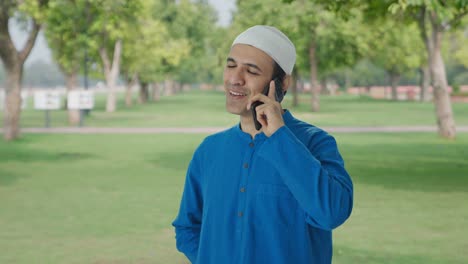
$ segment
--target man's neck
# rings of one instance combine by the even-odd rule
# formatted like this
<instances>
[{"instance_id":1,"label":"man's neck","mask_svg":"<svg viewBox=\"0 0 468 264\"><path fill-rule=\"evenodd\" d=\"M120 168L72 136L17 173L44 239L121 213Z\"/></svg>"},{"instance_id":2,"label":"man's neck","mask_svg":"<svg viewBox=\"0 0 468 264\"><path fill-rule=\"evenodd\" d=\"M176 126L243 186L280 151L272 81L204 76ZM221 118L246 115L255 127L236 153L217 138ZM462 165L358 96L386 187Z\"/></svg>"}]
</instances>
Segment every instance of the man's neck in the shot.
<instances>
[{"instance_id":1,"label":"man's neck","mask_svg":"<svg viewBox=\"0 0 468 264\"><path fill-rule=\"evenodd\" d=\"M241 115L240 118L240 123L241 129L242 131L251 135L252 139L256 136L255 135L260 133L262 132L261 128L260 130L256 130L252 115L244 116Z\"/></svg>"}]
</instances>

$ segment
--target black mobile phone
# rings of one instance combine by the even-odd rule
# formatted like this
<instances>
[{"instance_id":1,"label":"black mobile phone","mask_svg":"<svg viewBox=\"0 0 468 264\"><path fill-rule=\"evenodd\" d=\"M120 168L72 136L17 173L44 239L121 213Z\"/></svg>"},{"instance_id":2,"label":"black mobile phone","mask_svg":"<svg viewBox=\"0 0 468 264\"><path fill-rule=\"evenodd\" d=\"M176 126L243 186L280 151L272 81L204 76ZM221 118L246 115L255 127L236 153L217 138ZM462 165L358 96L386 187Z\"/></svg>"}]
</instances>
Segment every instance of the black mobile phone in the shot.
<instances>
[{"instance_id":1,"label":"black mobile phone","mask_svg":"<svg viewBox=\"0 0 468 264\"><path fill-rule=\"evenodd\" d=\"M282 88L282 84L279 78L274 78L275 86L275 98L277 102L281 102L283 99L285 94ZM260 122L257 119L256 107L262 104L263 104L263 102L257 101L252 103L251 107L255 126L256 130L260 130L262 126ZM268 95L270 87L270 81L264 88L262 92L262 94L269 96Z\"/></svg>"}]
</instances>

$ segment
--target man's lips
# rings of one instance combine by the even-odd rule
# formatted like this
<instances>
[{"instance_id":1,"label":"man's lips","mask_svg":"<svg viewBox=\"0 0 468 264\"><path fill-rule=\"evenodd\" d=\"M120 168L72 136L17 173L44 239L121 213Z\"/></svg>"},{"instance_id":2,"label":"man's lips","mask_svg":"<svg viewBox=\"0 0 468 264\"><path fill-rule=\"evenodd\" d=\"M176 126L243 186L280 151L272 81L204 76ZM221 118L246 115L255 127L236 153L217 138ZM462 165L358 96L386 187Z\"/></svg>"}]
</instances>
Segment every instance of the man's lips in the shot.
<instances>
[{"instance_id":1,"label":"man's lips","mask_svg":"<svg viewBox=\"0 0 468 264\"><path fill-rule=\"evenodd\" d=\"M230 95L234 97L240 98L242 97L246 97L247 95L248 94L240 91L236 91L230 90L228 91L229 95Z\"/></svg>"}]
</instances>

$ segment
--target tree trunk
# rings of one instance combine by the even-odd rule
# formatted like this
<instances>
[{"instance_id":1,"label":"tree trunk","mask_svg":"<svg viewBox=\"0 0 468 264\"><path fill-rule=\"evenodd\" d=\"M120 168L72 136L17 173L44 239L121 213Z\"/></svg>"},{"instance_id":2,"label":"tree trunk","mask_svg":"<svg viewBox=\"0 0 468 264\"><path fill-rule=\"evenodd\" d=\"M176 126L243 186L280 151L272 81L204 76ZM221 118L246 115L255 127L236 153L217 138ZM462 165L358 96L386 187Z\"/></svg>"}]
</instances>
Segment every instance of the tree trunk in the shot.
<instances>
[{"instance_id":1,"label":"tree trunk","mask_svg":"<svg viewBox=\"0 0 468 264\"><path fill-rule=\"evenodd\" d=\"M131 107L133 104L133 99L132 101L133 95L133 87L134 87L138 80L138 76L139 75L135 74L130 78L127 78L126 92L125 99L125 103L126 107Z\"/></svg>"},{"instance_id":2,"label":"tree trunk","mask_svg":"<svg viewBox=\"0 0 468 264\"><path fill-rule=\"evenodd\" d=\"M166 79L164 83L164 94L167 96L173 95L174 93L174 81L170 79Z\"/></svg>"},{"instance_id":3,"label":"tree trunk","mask_svg":"<svg viewBox=\"0 0 468 264\"><path fill-rule=\"evenodd\" d=\"M14 140L19 137L20 129L19 120L20 122L21 104L22 100L21 95L22 66L22 65L17 65L6 69L6 88L5 95L4 118L3 124L4 134L4 139L8 141Z\"/></svg>"},{"instance_id":4,"label":"tree trunk","mask_svg":"<svg viewBox=\"0 0 468 264\"><path fill-rule=\"evenodd\" d=\"M117 40L114 47L113 61L111 63L106 51L105 47L101 47L99 50L100 55L103 62L106 81L106 84L108 89L108 93L106 105L106 112L115 112L117 103L116 98L116 83L120 68L120 60L121 54L122 44L121 40Z\"/></svg>"},{"instance_id":5,"label":"tree trunk","mask_svg":"<svg viewBox=\"0 0 468 264\"><path fill-rule=\"evenodd\" d=\"M419 70L420 72L420 101L425 102L429 100L428 95L429 88L431 79L430 78L430 71L428 66L426 65L422 66L421 66Z\"/></svg>"},{"instance_id":6,"label":"tree trunk","mask_svg":"<svg viewBox=\"0 0 468 264\"><path fill-rule=\"evenodd\" d=\"M115 112L116 108L116 99L115 82L114 78L111 76L107 75L106 78L106 83L108 91L106 103L106 112Z\"/></svg>"},{"instance_id":7,"label":"tree trunk","mask_svg":"<svg viewBox=\"0 0 468 264\"><path fill-rule=\"evenodd\" d=\"M160 99L160 84L156 82L155 81L152 85L153 90L152 93L152 99L154 102L158 102Z\"/></svg>"},{"instance_id":8,"label":"tree trunk","mask_svg":"<svg viewBox=\"0 0 468 264\"><path fill-rule=\"evenodd\" d=\"M399 81L401 77L400 74L398 74L394 72L389 72L390 81L392 94L392 100L397 101L398 99L398 87Z\"/></svg>"},{"instance_id":9,"label":"tree trunk","mask_svg":"<svg viewBox=\"0 0 468 264\"><path fill-rule=\"evenodd\" d=\"M447 82L444 62L442 57L440 43L441 45L442 32L433 32L434 50L430 67L432 79L433 92L438 128L439 134L445 138L454 139L456 135L455 126L450 98L447 88Z\"/></svg>"},{"instance_id":10,"label":"tree trunk","mask_svg":"<svg viewBox=\"0 0 468 264\"><path fill-rule=\"evenodd\" d=\"M435 107L438 130L439 135L445 138L452 139L456 138L455 122L453 117L451 101L447 89L447 82L444 62L441 53L441 42L443 35L443 28L440 24L437 14L433 11L429 11L424 8L421 8L418 23L420 30L421 36L426 47L433 90L433 100ZM429 18L431 30L427 30L426 19ZM432 32L431 36L428 32Z\"/></svg>"},{"instance_id":11,"label":"tree trunk","mask_svg":"<svg viewBox=\"0 0 468 264\"><path fill-rule=\"evenodd\" d=\"M139 101L140 104L144 104L148 102L149 96L149 84L146 82L141 82L140 84Z\"/></svg>"},{"instance_id":12,"label":"tree trunk","mask_svg":"<svg viewBox=\"0 0 468 264\"><path fill-rule=\"evenodd\" d=\"M352 84L351 76L351 72L350 69L346 69L345 72L345 85L344 90L347 91L348 91L348 88L350 88Z\"/></svg>"},{"instance_id":13,"label":"tree trunk","mask_svg":"<svg viewBox=\"0 0 468 264\"><path fill-rule=\"evenodd\" d=\"M317 68L318 63L316 55L316 45L314 40L313 39L309 47L310 72L311 92L312 96L311 103L311 109L313 112L317 112L320 110L319 95L320 91L319 90Z\"/></svg>"},{"instance_id":14,"label":"tree trunk","mask_svg":"<svg viewBox=\"0 0 468 264\"><path fill-rule=\"evenodd\" d=\"M77 89L77 82L78 84L77 78L78 74L76 70L72 72L67 72L65 73L66 85L67 93L69 92ZM68 124L71 126L78 126L80 123L80 110L78 109L68 109Z\"/></svg>"},{"instance_id":15,"label":"tree trunk","mask_svg":"<svg viewBox=\"0 0 468 264\"><path fill-rule=\"evenodd\" d=\"M176 94L180 93L182 89L180 88L182 88L182 84L180 82L176 81L175 83L174 81L174 89Z\"/></svg>"},{"instance_id":16,"label":"tree trunk","mask_svg":"<svg viewBox=\"0 0 468 264\"><path fill-rule=\"evenodd\" d=\"M20 133L20 128L19 124L21 111L21 86L23 66L26 59L29 55L33 47L41 26L34 20L33 21L32 29L29 33L28 37L22 49L19 52L12 41L8 28L9 15L12 2L6 2L2 4L2 9L0 12L0 57L3 63L6 74L5 101L3 124L4 139L7 141L13 140L19 137Z\"/></svg>"},{"instance_id":17,"label":"tree trunk","mask_svg":"<svg viewBox=\"0 0 468 264\"><path fill-rule=\"evenodd\" d=\"M445 66L441 52L441 45L443 34L443 30L441 26L437 24L438 22L436 16L431 15L432 35L430 39L433 48L431 56L430 69L432 80L433 93L438 129L439 135L445 138L452 139L456 138L456 131L455 122L453 117L452 106L447 88L447 84Z\"/></svg>"}]
</instances>

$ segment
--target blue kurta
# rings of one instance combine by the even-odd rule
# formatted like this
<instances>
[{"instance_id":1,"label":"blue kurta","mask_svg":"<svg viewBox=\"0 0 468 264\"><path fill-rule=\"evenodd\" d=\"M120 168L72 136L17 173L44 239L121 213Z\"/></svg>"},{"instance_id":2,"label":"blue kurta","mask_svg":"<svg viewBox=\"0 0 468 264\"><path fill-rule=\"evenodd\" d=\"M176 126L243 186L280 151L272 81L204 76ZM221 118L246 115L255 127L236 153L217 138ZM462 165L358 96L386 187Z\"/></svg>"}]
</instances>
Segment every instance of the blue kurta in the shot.
<instances>
[{"instance_id":1,"label":"blue kurta","mask_svg":"<svg viewBox=\"0 0 468 264\"><path fill-rule=\"evenodd\" d=\"M343 223L349 216L352 210L353 198L353 188L351 179L344 167L344 163L333 137L319 128L295 119L287 110L283 116L286 125L280 128L269 138L262 133L256 135L254 139L237 125L230 129L207 137L196 150L188 168L179 214L173 223L176 233L177 248L187 256L192 263L203 264L227 264L232 263L255 264L302 264L331 263L332 253L332 229Z\"/></svg>"}]
</instances>

